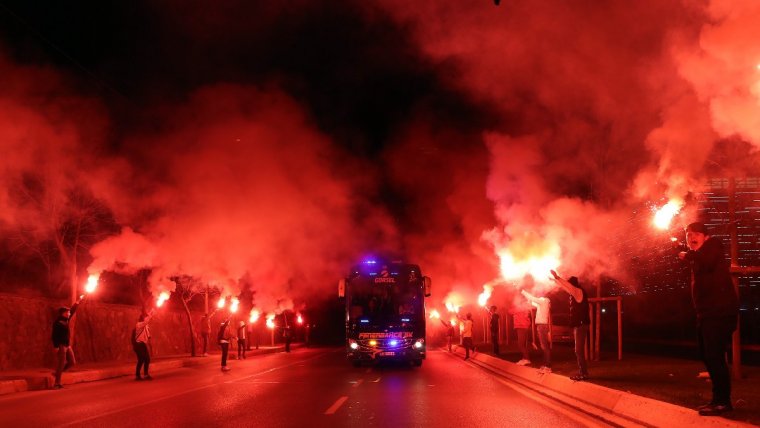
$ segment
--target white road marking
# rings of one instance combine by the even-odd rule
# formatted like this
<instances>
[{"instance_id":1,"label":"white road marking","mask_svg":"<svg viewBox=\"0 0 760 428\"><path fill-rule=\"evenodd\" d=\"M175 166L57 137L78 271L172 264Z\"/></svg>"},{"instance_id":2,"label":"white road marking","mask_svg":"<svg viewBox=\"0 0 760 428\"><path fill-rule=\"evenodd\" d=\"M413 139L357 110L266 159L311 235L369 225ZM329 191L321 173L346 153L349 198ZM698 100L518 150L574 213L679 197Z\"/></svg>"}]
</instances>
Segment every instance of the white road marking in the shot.
<instances>
[{"instance_id":1,"label":"white road marking","mask_svg":"<svg viewBox=\"0 0 760 428\"><path fill-rule=\"evenodd\" d=\"M363 379L358 379L360 380L355 381L353 386L355 388L362 384L363 383Z\"/></svg>"},{"instance_id":2,"label":"white road marking","mask_svg":"<svg viewBox=\"0 0 760 428\"><path fill-rule=\"evenodd\" d=\"M378 383L381 379L381 377L379 377L371 382L375 383Z\"/></svg>"},{"instance_id":3,"label":"white road marking","mask_svg":"<svg viewBox=\"0 0 760 428\"><path fill-rule=\"evenodd\" d=\"M335 403L327 409L324 413L326 415L331 415L335 413L347 400L349 396L343 396L339 398L338 398Z\"/></svg>"}]
</instances>

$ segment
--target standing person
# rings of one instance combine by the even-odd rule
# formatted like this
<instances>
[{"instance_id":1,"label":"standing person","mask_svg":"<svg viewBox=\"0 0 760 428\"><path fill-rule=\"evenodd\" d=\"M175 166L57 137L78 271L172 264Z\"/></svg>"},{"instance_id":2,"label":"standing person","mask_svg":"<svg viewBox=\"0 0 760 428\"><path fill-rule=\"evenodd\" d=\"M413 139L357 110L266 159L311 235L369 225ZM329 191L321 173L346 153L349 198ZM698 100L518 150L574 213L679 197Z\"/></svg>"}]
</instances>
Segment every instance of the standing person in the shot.
<instances>
[{"instance_id":1,"label":"standing person","mask_svg":"<svg viewBox=\"0 0 760 428\"><path fill-rule=\"evenodd\" d=\"M230 325L230 319L228 318L221 323L219 329L217 338L222 352L221 359L221 370L225 372L231 370L227 365L227 361L230 343L232 336Z\"/></svg>"},{"instance_id":2,"label":"standing person","mask_svg":"<svg viewBox=\"0 0 760 428\"><path fill-rule=\"evenodd\" d=\"M589 334L589 328L590 320L588 298L586 291L580 285L578 278L573 276L566 280L562 278L553 270L551 270L553 280L563 288L570 296L570 325L573 329L574 340L575 344L575 352L579 370L578 374L569 378L575 381L587 380L589 376L587 362L585 356L585 350Z\"/></svg>"},{"instance_id":3,"label":"standing person","mask_svg":"<svg viewBox=\"0 0 760 428\"><path fill-rule=\"evenodd\" d=\"M544 364L539 370L540 373L551 373L551 344L549 339L550 331L549 319L551 310L551 303L549 298L545 297L536 297L525 290L521 290L521 294L534 306L537 308L535 319L538 338L544 355Z\"/></svg>"},{"instance_id":4,"label":"standing person","mask_svg":"<svg viewBox=\"0 0 760 428\"><path fill-rule=\"evenodd\" d=\"M70 307L64 307L59 308L57 317L52 326L52 332L51 337L57 360L55 375L54 389L62 389L61 379L62 373L77 363L74 354L70 341L70 328L69 324L80 304L84 298L84 294Z\"/></svg>"},{"instance_id":5,"label":"standing person","mask_svg":"<svg viewBox=\"0 0 760 428\"><path fill-rule=\"evenodd\" d=\"M452 352L452 346L453 338L455 330L453 325L452 325L451 321L449 322L448 323L440 319L439 320L443 325L446 329L446 333L448 350L450 352Z\"/></svg>"},{"instance_id":6,"label":"standing person","mask_svg":"<svg viewBox=\"0 0 760 428\"><path fill-rule=\"evenodd\" d=\"M494 355L499 356L499 324L500 316L497 312L497 306L491 306L489 311L490 323L489 325L493 348Z\"/></svg>"},{"instance_id":7,"label":"standing person","mask_svg":"<svg viewBox=\"0 0 760 428\"><path fill-rule=\"evenodd\" d=\"M149 374L150 354L148 346L150 338L149 321L150 323L155 311L155 307L147 314L141 313L133 331L134 343L133 341L134 348L137 358L137 362L135 372L135 380L139 381L144 380L152 380L152 378ZM141 367L143 370L144 377L140 376Z\"/></svg>"},{"instance_id":8,"label":"standing person","mask_svg":"<svg viewBox=\"0 0 760 428\"><path fill-rule=\"evenodd\" d=\"M523 366L531 364L527 342L528 344L528 332L531 326L530 311L523 307L520 307L515 309L511 312L513 316L513 323L517 336L517 343L521 358L516 364Z\"/></svg>"},{"instance_id":9,"label":"standing person","mask_svg":"<svg viewBox=\"0 0 760 428\"><path fill-rule=\"evenodd\" d=\"M737 293L731 278L729 263L726 259L723 245L719 238L710 237L703 223L690 223L686 229L686 238L689 251L679 252L679 258L690 263L692 272L691 287L693 304L696 310L700 350L702 358L712 383L712 400L707 404L699 408L699 414L703 416L719 415L732 410L730 373L726 361L726 353L737 325L739 310L739 302Z\"/></svg>"},{"instance_id":10,"label":"standing person","mask_svg":"<svg viewBox=\"0 0 760 428\"><path fill-rule=\"evenodd\" d=\"M216 309L210 313L205 313L202 317L200 321L200 331L202 339L203 347L202 352L202 356L207 357L210 340L211 328L211 320L213 316L217 311Z\"/></svg>"},{"instance_id":11,"label":"standing person","mask_svg":"<svg viewBox=\"0 0 760 428\"><path fill-rule=\"evenodd\" d=\"M288 322L287 314L283 312L282 316L283 318L283 324L284 322L282 333L285 344L285 352L290 353L290 347L292 339L292 331L290 326Z\"/></svg>"},{"instance_id":12,"label":"standing person","mask_svg":"<svg viewBox=\"0 0 760 428\"><path fill-rule=\"evenodd\" d=\"M470 351L471 349L474 357L475 351L473 339L473 325L472 314L468 312L466 315L465 319L461 320L461 324L462 328L461 332L462 338L462 345L464 346L466 355L465 356L465 360L469 359L470 355Z\"/></svg>"},{"instance_id":13,"label":"standing person","mask_svg":"<svg viewBox=\"0 0 760 428\"><path fill-rule=\"evenodd\" d=\"M238 355L238 359L246 359L246 347L247 325L244 321L240 321L239 326L237 330L237 336L238 342L237 349Z\"/></svg>"}]
</instances>

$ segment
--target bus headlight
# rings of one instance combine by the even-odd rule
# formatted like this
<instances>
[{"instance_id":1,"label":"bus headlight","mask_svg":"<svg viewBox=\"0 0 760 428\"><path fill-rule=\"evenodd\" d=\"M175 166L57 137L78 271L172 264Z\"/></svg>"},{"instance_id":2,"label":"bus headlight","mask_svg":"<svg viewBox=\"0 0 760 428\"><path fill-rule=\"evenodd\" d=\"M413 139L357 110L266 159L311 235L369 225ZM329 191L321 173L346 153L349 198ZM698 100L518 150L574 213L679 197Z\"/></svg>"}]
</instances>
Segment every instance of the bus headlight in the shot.
<instances>
[{"instance_id":1,"label":"bus headlight","mask_svg":"<svg viewBox=\"0 0 760 428\"><path fill-rule=\"evenodd\" d=\"M419 339L414 343L414 347L417 349L419 349L423 348L424 344L424 339Z\"/></svg>"},{"instance_id":2,"label":"bus headlight","mask_svg":"<svg viewBox=\"0 0 760 428\"><path fill-rule=\"evenodd\" d=\"M349 347L353 350L355 350L359 348L359 347L358 343L352 340L350 341L349 342Z\"/></svg>"}]
</instances>

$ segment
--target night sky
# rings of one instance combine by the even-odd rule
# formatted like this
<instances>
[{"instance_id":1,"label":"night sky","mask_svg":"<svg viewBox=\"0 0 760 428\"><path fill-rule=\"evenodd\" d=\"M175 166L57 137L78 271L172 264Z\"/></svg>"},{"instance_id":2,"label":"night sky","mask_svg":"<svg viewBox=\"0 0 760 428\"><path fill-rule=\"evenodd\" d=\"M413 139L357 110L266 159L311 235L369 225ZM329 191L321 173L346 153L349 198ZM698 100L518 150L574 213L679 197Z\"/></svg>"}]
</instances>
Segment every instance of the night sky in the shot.
<instances>
[{"instance_id":1,"label":"night sky","mask_svg":"<svg viewBox=\"0 0 760 428\"><path fill-rule=\"evenodd\" d=\"M689 199L708 175L730 171L740 176L757 172L755 153L760 135L760 6L755 1L504 1L381 1L171 2L0 2L0 227L5 235L3 264L33 271L40 248L46 249L86 211L87 228L78 262L83 272L151 270L150 290L174 289L170 277L189 274L236 296L244 287L256 290L257 304L265 309L302 304L310 296L334 293L334 285L354 261L370 253L395 254L419 264L435 281L437 298L472 302L485 284L548 287L545 276L525 281L535 263L590 278L603 274L628 279L625 263L608 253L610 231L624 228L634 209L660 206L673 198L685 205L673 225L674 229L695 219Z\"/></svg>"}]
</instances>

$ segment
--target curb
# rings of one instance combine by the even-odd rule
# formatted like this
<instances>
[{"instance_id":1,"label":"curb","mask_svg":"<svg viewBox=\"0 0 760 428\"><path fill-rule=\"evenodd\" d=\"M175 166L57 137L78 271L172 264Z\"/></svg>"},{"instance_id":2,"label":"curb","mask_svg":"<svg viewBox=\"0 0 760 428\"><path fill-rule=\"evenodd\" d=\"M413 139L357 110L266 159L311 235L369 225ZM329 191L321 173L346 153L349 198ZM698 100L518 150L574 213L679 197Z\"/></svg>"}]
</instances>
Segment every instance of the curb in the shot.
<instances>
[{"instance_id":1,"label":"curb","mask_svg":"<svg viewBox=\"0 0 760 428\"><path fill-rule=\"evenodd\" d=\"M61 380L61 385L69 385L86 382L90 382L134 375L135 362L125 363L121 362L116 365L101 368L85 369L63 373ZM51 389L54 383L53 369L48 369L40 371L47 374L25 375L19 375L12 379L0 380L0 396L19 392ZM195 357L187 356L153 360L150 365L151 373L159 372L186 367L193 367L220 362L220 354L214 354L210 357ZM246 352L251 358L259 355L284 352L284 346L269 348L262 348ZM303 345L297 344L292 344L290 349L296 349Z\"/></svg>"},{"instance_id":2,"label":"curb","mask_svg":"<svg viewBox=\"0 0 760 428\"><path fill-rule=\"evenodd\" d=\"M591 414L605 420L605 413L613 415L639 424L651 426L681 426L720 427L755 427L753 425L720 417L703 417L695 410L665 402L605 387L587 382L576 382L562 375L552 373L537 375L537 369L523 366L479 352L469 358L484 368L508 377L531 389L546 388L556 393L551 397L578 409L578 402L587 405L581 410L587 412L591 408ZM464 355L464 351L458 346L454 353Z\"/></svg>"}]
</instances>

